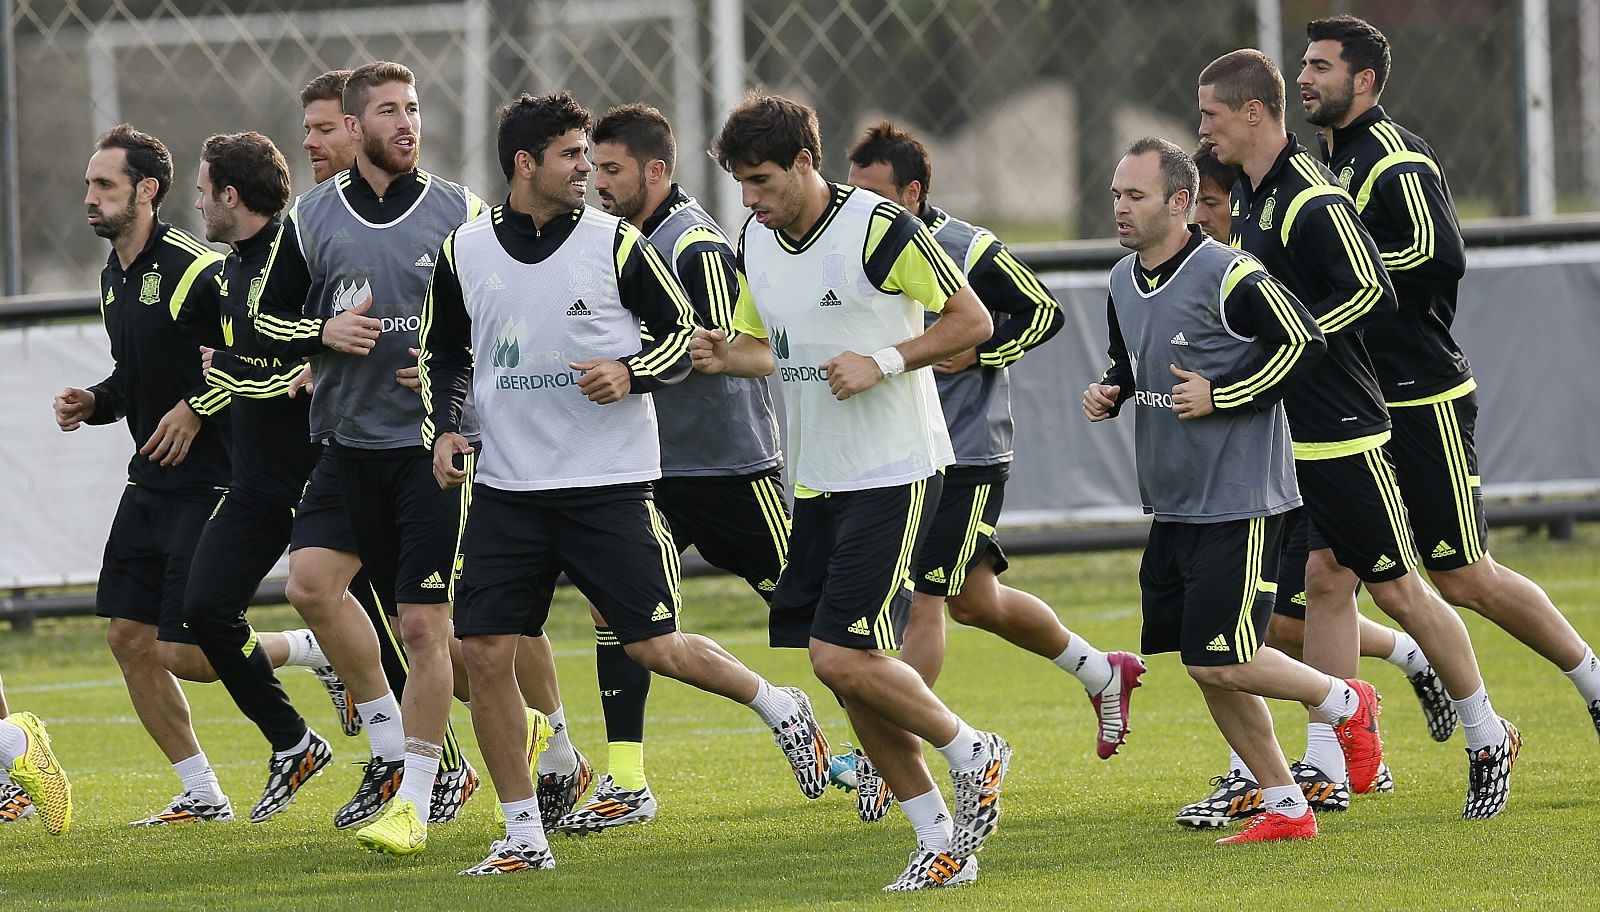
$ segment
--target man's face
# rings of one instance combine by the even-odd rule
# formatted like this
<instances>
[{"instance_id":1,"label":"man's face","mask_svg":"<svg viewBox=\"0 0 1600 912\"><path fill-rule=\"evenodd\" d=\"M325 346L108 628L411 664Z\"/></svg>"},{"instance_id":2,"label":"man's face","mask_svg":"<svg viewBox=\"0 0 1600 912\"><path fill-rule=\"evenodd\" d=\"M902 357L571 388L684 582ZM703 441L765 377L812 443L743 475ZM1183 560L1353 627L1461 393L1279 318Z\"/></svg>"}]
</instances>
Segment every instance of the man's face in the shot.
<instances>
[{"instance_id":1,"label":"man's face","mask_svg":"<svg viewBox=\"0 0 1600 912\"><path fill-rule=\"evenodd\" d=\"M576 208L583 205L588 175L593 168L587 156L588 144L586 131L574 128L553 139L545 149L532 177L532 188L534 196L549 203Z\"/></svg>"},{"instance_id":2,"label":"man's face","mask_svg":"<svg viewBox=\"0 0 1600 912\"><path fill-rule=\"evenodd\" d=\"M903 189L896 186L893 170L889 162L875 162L865 166L852 163L848 173L848 183L859 188L864 189L896 202L915 213L919 211L918 188L909 182Z\"/></svg>"},{"instance_id":3,"label":"man's face","mask_svg":"<svg viewBox=\"0 0 1600 912\"><path fill-rule=\"evenodd\" d=\"M1201 178L1195 213L1195 221L1206 235L1224 244L1230 243L1231 216L1230 189L1222 187L1213 181Z\"/></svg>"},{"instance_id":4,"label":"man's face","mask_svg":"<svg viewBox=\"0 0 1600 912\"><path fill-rule=\"evenodd\" d=\"M646 204L647 184L644 168L624 144L616 142L605 142L595 145L593 151L594 185L602 207L607 212L626 220L635 218Z\"/></svg>"},{"instance_id":5,"label":"man's face","mask_svg":"<svg viewBox=\"0 0 1600 912\"><path fill-rule=\"evenodd\" d=\"M1176 225L1181 225L1181 219L1175 218L1172 209L1174 204L1164 197L1159 155L1154 151L1122 158L1115 171L1111 189L1119 242L1122 246L1137 251L1149 249L1167 240Z\"/></svg>"},{"instance_id":6,"label":"man's face","mask_svg":"<svg viewBox=\"0 0 1600 912\"><path fill-rule=\"evenodd\" d=\"M237 239L235 212L216 193L209 174L209 163L202 161L199 166L196 184L197 198L194 207L202 213L205 225L206 240L215 243L230 243Z\"/></svg>"},{"instance_id":7,"label":"man's face","mask_svg":"<svg viewBox=\"0 0 1600 912\"><path fill-rule=\"evenodd\" d=\"M359 118L347 118L347 126L354 124L353 138L359 138L361 151L375 166L394 176L416 169L420 151L422 122L415 88L408 83L396 81L372 87L362 114Z\"/></svg>"},{"instance_id":8,"label":"man's face","mask_svg":"<svg viewBox=\"0 0 1600 912\"><path fill-rule=\"evenodd\" d=\"M308 155L312 168L315 182L320 183L342 170L346 170L354 163L356 142L345 126L341 102L330 99L319 99L306 106L303 123L306 136L302 144Z\"/></svg>"},{"instance_id":9,"label":"man's face","mask_svg":"<svg viewBox=\"0 0 1600 912\"><path fill-rule=\"evenodd\" d=\"M1348 116L1354 100L1354 76L1341 56L1342 46L1338 41L1329 39L1310 43L1303 58L1303 67L1297 79L1304 113L1308 122L1319 127L1340 127Z\"/></svg>"},{"instance_id":10,"label":"man's face","mask_svg":"<svg viewBox=\"0 0 1600 912\"><path fill-rule=\"evenodd\" d=\"M765 161L756 165L732 165L732 175L741 186L743 205L752 211L757 222L773 230L785 230L798 219L803 208L804 188L802 169L798 162L787 170L775 162ZM803 151L800 157L809 162L809 154Z\"/></svg>"},{"instance_id":11,"label":"man's face","mask_svg":"<svg viewBox=\"0 0 1600 912\"><path fill-rule=\"evenodd\" d=\"M115 242L135 224L137 213L135 204L136 188L125 169L126 150L113 148L97 150L89 162L85 177L86 185L85 205L88 224L98 236Z\"/></svg>"},{"instance_id":12,"label":"man's face","mask_svg":"<svg viewBox=\"0 0 1600 912\"><path fill-rule=\"evenodd\" d=\"M1239 165L1243 163L1243 155L1248 146L1249 126L1247 114L1249 103L1242 105L1237 111L1232 109L1217 97L1213 86L1201 85L1198 91L1200 119L1198 132L1200 139L1214 146L1218 160L1228 165Z\"/></svg>"}]
</instances>

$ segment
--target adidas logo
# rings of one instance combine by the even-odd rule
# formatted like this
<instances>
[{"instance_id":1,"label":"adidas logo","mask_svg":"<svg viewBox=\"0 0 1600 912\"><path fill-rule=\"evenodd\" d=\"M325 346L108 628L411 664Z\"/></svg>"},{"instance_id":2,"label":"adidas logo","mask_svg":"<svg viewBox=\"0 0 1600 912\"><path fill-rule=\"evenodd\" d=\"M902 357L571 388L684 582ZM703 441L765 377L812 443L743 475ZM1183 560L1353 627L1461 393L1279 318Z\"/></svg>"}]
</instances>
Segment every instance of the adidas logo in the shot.
<instances>
[{"instance_id":1,"label":"adidas logo","mask_svg":"<svg viewBox=\"0 0 1600 912\"><path fill-rule=\"evenodd\" d=\"M414 262L416 267L433 268L435 263L430 254L425 252Z\"/></svg>"},{"instance_id":2,"label":"adidas logo","mask_svg":"<svg viewBox=\"0 0 1600 912\"><path fill-rule=\"evenodd\" d=\"M939 567L925 574L925 579L931 582L940 583L947 583L947 578L943 568Z\"/></svg>"},{"instance_id":3,"label":"adidas logo","mask_svg":"<svg viewBox=\"0 0 1600 912\"><path fill-rule=\"evenodd\" d=\"M934 819L933 823L941 823L948 818L946 814L942 812L939 812Z\"/></svg>"},{"instance_id":4,"label":"adidas logo","mask_svg":"<svg viewBox=\"0 0 1600 912\"><path fill-rule=\"evenodd\" d=\"M366 720L370 724L390 722L390 720L388 716L382 712L378 712Z\"/></svg>"},{"instance_id":5,"label":"adidas logo","mask_svg":"<svg viewBox=\"0 0 1600 912\"><path fill-rule=\"evenodd\" d=\"M1206 651L1221 652L1225 652L1230 651L1226 640L1223 635L1219 634L1206 646Z\"/></svg>"},{"instance_id":6,"label":"adidas logo","mask_svg":"<svg viewBox=\"0 0 1600 912\"><path fill-rule=\"evenodd\" d=\"M842 306L842 302L830 288L819 302L819 306L825 307L832 306Z\"/></svg>"},{"instance_id":7,"label":"adidas logo","mask_svg":"<svg viewBox=\"0 0 1600 912\"><path fill-rule=\"evenodd\" d=\"M1305 591L1301 591L1292 596L1291 602L1297 606L1306 607L1308 603L1307 597Z\"/></svg>"},{"instance_id":8,"label":"adidas logo","mask_svg":"<svg viewBox=\"0 0 1600 912\"><path fill-rule=\"evenodd\" d=\"M580 298L566 311L566 315L571 316L593 316L593 312L588 309L582 299Z\"/></svg>"},{"instance_id":9,"label":"adidas logo","mask_svg":"<svg viewBox=\"0 0 1600 912\"><path fill-rule=\"evenodd\" d=\"M1457 554L1456 550L1445 542L1441 540L1432 552L1432 557L1437 558L1443 558L1453 556Z\"/></svg>"},{"instance_id":10,"label":"adidas logo","mask_svg":"<svg viewBox=\"0 0 1600 912\"><path fill-rule=\"evenodd\" d=\"M672 617L671 612L663 603L658 603L651 615L651 621L656 622L668 620Z\"/></svg>"},{"instance_id":11,"label":"adidas logo","mask_svg":"<svg viewBox=\"0 0 1600 912\"><path fill-rule=\"evenodd\" d=\"M506 286L498 273L492 273L485 283L485 289L493 291L504 290Z\"/></svg>"},{"instance_id":12,"label":"adidas logo","mask_svg":"<svg viewBox=\"0 0 1600 912\"><path fill-rule=\"evenodd\" d=\"M336 244L349 243L352 239L352 234L345 228L341 228L331 237L331 243Z\"/></svg>"},{"instance_id":13,"label":"adidas logo","mask_svg":"<svg viewBox=\"0 0 1600 912\"><path fill-rule=\"evenodd\" d=\"M1190 344L1181 331L1170 340L1170 345L1189 346Z\"/></svg>"},{"instance_id":14,"label":"adidas logo","mask_svg":"<svg viewBox=\"0 0 1600 912\"><path fill-rule=\"evenodd\" d=\"M440 572L436 571L422 582L421 587L431 589L442 589L447 587L442 579Z\"/></svg>"},{"instance_id":15,"label":"adidas logo","mask_svg":"<svg viewBox=\"0 0 1600 912\"><path fill-rule=\"evenodd\" d=\"M757 586L758 590L762 592L775 592L776 584L772 579L762 579Z\"/></svg>"},{"instance_id":16,"label":"adidas logo","mask_svg":"<svg viewBox=\"0 0 1600 912\"><path fill-rule=\"evenodd\" d=\"M848 631L853 634L864 636L870 635L870 630L865 617L862 617L848 627Z\"/></svg>"},{"instance_id":17,"label":"adidas logo","mask_svg":"<svg viewBox=\"0 0 1600 912\"><path fill-rule=\"evenodd\" d=\"M1374 572L1380 572L1390 570L1396 566L1396 562L1386 554L1380 556L1374 564L1373 569Z\"/></svg>"},{"instance_id":18,"label":"adidas logo","mask_svg":"<svg viewBox=\"0 0 1600 912\"><path fill-rule=\"evenodd\" d=\"M533 819L531 814L526 811L521 812L513 819L517 821L527 821Z\"/></svg>"}]
</instances>

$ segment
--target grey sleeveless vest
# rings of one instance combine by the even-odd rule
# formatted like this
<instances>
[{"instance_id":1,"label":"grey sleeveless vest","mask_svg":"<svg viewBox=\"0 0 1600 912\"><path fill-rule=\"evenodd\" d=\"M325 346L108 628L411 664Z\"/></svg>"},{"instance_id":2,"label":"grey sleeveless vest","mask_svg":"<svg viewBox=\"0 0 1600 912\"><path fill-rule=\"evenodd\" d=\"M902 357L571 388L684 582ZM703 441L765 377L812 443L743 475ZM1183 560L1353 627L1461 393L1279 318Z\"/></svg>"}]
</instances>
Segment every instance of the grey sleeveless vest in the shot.
<instances>
[{"instance_id":1,"label":"grey sleeveless vest","mask_svg":"<svg viewBox=\"0 0 1600 912\"><path fill-rule=\"evenodd\" d=\"M978 366L953 374L935 374L937 388L958 466L990 466L1010 463L1013 456L1014 425L1009 398L1009 379L1007 369ZM934 234L935 240L965 273L971 267L970 256L974 244L986 230L945 214L945 220ZM991 312L997 328L1009 315ZM928 312L924 326L931 326L939 316Z\"/></svg>"}]
</instances>

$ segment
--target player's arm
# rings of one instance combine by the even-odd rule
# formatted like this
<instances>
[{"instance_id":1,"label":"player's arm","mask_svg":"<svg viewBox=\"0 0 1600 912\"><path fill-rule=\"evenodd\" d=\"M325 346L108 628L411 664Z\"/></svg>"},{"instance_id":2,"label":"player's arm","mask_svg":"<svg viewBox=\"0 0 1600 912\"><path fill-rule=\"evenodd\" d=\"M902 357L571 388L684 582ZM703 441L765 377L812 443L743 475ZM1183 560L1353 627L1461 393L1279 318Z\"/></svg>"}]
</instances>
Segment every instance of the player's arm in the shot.
<instances>
[{"instance_id":1,"label":"player's arm","mask_svg":"<svg viewBox=\"0 0 1600 912\"><path fill-rule=\"evenodd\" d=\"M312 278L300 244L300 237L292 212L282 222L271 246L253 324L263 345L270 353L281 356L315 355L329 349L350 354L366 355L375 345L381 326L378 320L364 316L372 304L370 298L333 317L305 316L304 308L312 287Z\"/></svg>"},{"instance_id":2,"label":"player's arm","mask_svg":"<svg viewBox=\"0 0 1600 912\"><path fill-rule=\"evenodd\" d=\"M221 328L222 309L220 288L225 259L212 251L207 251L206 255L197 257L185 272L168 303L177 331L193 345L189 350L194 353L199 346L215 347L223 344ZM230 391L213 386L203 372L200 383L185 393L183 401L200 418L215 418L231 403Z\"/></svg>"},{"instance_id":3,"label":"player's arm","mask_svg":"<svg viewBox=\"0 0 1600 912\"><path fill-rule=\"evenodd\" d=\"M1374 186L1374 202L1396 227L1405 226L1407 230L1377 242L1382 262L1397 282L1442 283L1458 282L1464 275L1466 262L1464 246L1453 210L1435 165L1429 161L1405 163L1394 167L1380 176Z\"/></svg>"},{"instance_id":4,"label":"player's arm","mask_svg":"<svg viewBox=\"0 0 1600 912\"><path fill-rule=\"evenodd\" d=\"M432 449L438 436L458 433L474 366L471 317L466 309L454 258L454 231L444 240L435 265L421 317L419 367L420 392L425 414L421 432L424 445Z\"/></svg>"},{"instance_id":5,"label":"player's arm","mask_svg":"<svg viewBox=\"0 0 1600 912\"><path fill-rule=\"evenodd\" d=\"M1229 270L1223 284L1222 319L1234 335L1256 339L1256 356L1235 371L1208 379L1210 405L1219 412L1242 408L1266 409L1282 397L1302 375L1322 357L1327 346L1314 318L1286 287L1251 258L1241 256Z\"/></svg>"},{"instance_id":6,"label":"player's arm","mask_svg":"<svg viewBox=\"0 0 1600 912\"><path fill-rule=\"evenodd\" d=\"M1009 319L998 325L991 337L976 347L976 362L984 367L1003 368L1018 361L1029 351L1053 337L1064 324L1064 316L1058 303L1030 269L1015 258L1009 250L992 235L983 234L978 244L983 245L967 275L971 287L992 312L1008 314Z\"/></svg>"},{"instance_id":7,"label":"player's arm","mask_svg":"<svg viewBox=\"0 0 1600 912\"><path fill-rule=\"evenodd\" d=\"M1310 254L1298 257L1297 268L1322 273L1333 290L1327 297L1315 302L1303 302L1327 335L1362 327L1396 313L1398 304L1391 281L1381 262L1377 246L1348 203L1330 200L1327 204L1304 207L1284 231L1291 234L1293 246Z\"/></svg>"},{"instance_id":8,"label":"player's arm","mask_svg":"<svg viewBox=\"0 0 1600 912\"><path fill-rule=\"evenodd\" d=\"M120 360L114 360L112 374L87 389L67 388L55 398L55 408L58 424L63 430L75 430L79 424L100 425L114 423L126 415L128 400L128 377ZM106 291L103 287L101 294L102 302L106 300ZM102 318L105 313L102 303Z\"/></svg>"},{"instance_id":9,"label":"player's arm","mask_svg":"<svg viewBox=\"0 0 1600 912\"><path fill-rule=\"evenodd\" d=\"M767 330L755 305L741 261L736 259L735 283L737 294L732 323L733 336L722 329L709 330L702 327L696 330L690 349L694 369L709 374L725 373L741 377L764 377L774 372L776 365Z\"/></svg>"},{"instance_id":10,"label":"player's arm","mask_svg":"<svg viewBox=\"0 0 1600 912\"><path fill-rule=\"evenodd\" d=\"M619 360L626 373L627 387L619 389L622 394L650 392L680 382L690 371L689 343L695 328L695 314L687 295L667 264L636 228L627 222L621 222L614 244L618 283L623 305L640 319L647 339L642 350ZM593 371L602 361L589 366L577 369ZM587 394L590 390L580 383Z\"/></svg>"},{"instance_id":11,"label":"player's arm","mask_svg":"<svg viewBox=\"0 0 1600 912\"><path fill-rule=\"evenodd\" d=\"M1113 298L1108 294L1107 302L1108 344L1108 355L1110 362L1098 383L1092 384L1085 391L1082 403L1084 413L1092 422L1116 417L1120 412L1121 404L1134 393L1135 380L1131 362L1116 313Z\"/></svg>"},{"instance_id":12,"label":"player's arm","mask_svg":"<svg viewBox=\"0 0 1600 912\"><path fill-rule=\"evenodd\" d=\"M892 204L881 204L874 213L865 247L864 267L873 285L887 292L905 294L940 317L921 335L893 346L904 359L904 370L924 368L983 342L993 334L993 323L987 309L958 267L938 245L925 224L908 211Z\"/></svg>"},{"instance_id":13,"label":"player's arm","mask_svg":"<svg viewBox=\"0 0 1600 912\"><path fill-rule=\"evenodd\" d=\"M206 366L206 379L210 386L243 398L268 399L286 395L296 378L307 368L299 359L277 359L279 364L271 366L257 364L247 361L229 351L202 348L203 362Z\"/></svg>"}]
</instances>

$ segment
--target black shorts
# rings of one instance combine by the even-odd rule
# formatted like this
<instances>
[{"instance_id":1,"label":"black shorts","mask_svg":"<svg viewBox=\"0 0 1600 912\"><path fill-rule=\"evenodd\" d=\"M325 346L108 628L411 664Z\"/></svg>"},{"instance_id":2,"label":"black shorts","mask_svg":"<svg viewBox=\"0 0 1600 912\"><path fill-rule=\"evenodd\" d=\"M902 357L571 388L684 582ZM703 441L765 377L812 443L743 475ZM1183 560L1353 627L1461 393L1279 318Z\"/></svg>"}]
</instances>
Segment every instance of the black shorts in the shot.
<instances>
[{"instance_id":1,"label":"black shorts","mask_svg":"<svg viewBox=\"0 0 1600 912\"><path fill-rule=\"evenodd\" d=\"M1251 662L1262 641L1276 596L1278 563L1288 514L1204 524L1154 521L1140 568L1143 619L1141 650L1144 654L1178 651L1187 666L1218 666Z\"/></svg>"},{"instance_id":2,"label":"black shorts","mask_svg":"<svg viewBox=\"0 0 1600 912\"><path fill-rule=\"evenodd\" d=\"M1381 446L1360 453L1323 460L1296 460L1296 473L1310 527L1307 534L1309 552L1329 548L1339 564L1354 572L1364 583L1379 583L1400 578L1417 567L1417 558L1407 520L1407 512L1389 458Z\"/></svg>"},{"instance_id":3,"label":"black shorts","mask_svg":"<svg viewBox=\"0 0 1600 912\"><path fill-rule=\"evenodd\" d=\"M458 637L512 634L538 636L547 618L558 575L565 573L579 591L595 605L622 645L675 632L680 607L678 550L664 521L651 500L639 496L572 507L542 505L536 496L502 491L478 485L462 543L454 630Z\"/></svg>"},{"instance_id":4,"label":"black shorts","mask_svg":"<svg viewBox=\"0 0 1600 912\"><path fill-rule=\"evenodd\" d=\"M986 466L976 470L953 467L947 470L930 530L918 554L913 582L917 592L945 597L959 595L971 570L987 555L991 555L996 576L1008 568L1008 562L994 535L1004 498L1005 476Z\"/></svg>"},{"instance_id":5,"label":"black shorts","mask_svg":"<svg viewBox=\"0 0 1600 912\"><path fill-rule=\"evenodd\" d=\"M1278 573L1278 591L1274 609L1275 614L1304 621L1307 603L1305 579L1309 550L1309 538L1310 524L1302 508L1288 513Z\"/></svg>"},{"instance_id":6,"label":"black shorts","mask_svg":"<svg viewBox=\"0 0 1600 912\"><path fill-rule=\"evenodd\" d=\"M796 500L789 561L773 599L769 633L772 646L804 647L810 638L856 649L896 649L913 592L911 575L917 551L936 512L943 476L935 475L925 480L893 487L821 494Z\"/></svg>"},{"instance_id":7,"label":"black shorts","mask_svg":"<svg viewBox=\"0 0 1600 912\"><path fill-rule=\"evenodd\" d=\"M1410 525L1423 565L1430 570L1453 570L1472 564L1486 554L1487 530L1474 437L1477 406L1475 391L1451 400L1427 405L1391 407L1392 435L1388 448L1409 512Z\"/></svg>"},{"instance_id":8,"label":"black shorts","mask_svg":"<svg viewBox=\"0 0 1600 912\"><path fill-rule=\"evenodd\" d=\"M769 604L787 559L791 519L777 471L752 477L694 477L664 478L655 482L655 504L666 519L680 553L692 545L709 564L743 578Z\"/></svg>"},{"instance_id":9,"label":"black shorts","mask_svg":"<svg viewBox=\"0 0 1600 912\"><path fill-rule=\"evenodd\" d=\"M209 617L229 620L243 617L259 585L283 554L290 538L294 512L292 506L281 499L236 489L227 496L205 525L194 553L185 603L185 617Z\"/></svg>"},{"instance_id":10,"label":"black shorts","mask_svg":"<svg viewBox=\"0 0 1600 912\"><path fill-rule=\"evenodd\" d=\"M471 453L464 458L469 482L451 490L441 489L433 475L431 454L419 447L401 454L390 452L383 455L348 455L348 451L336 453L344 494L344 506L364 570L376 582L392 580L394 604L441 604L450 602L457 569L457 556L472 489L471 479L475 457Z\"/></svg>"},{"instance_id":11,"label":"black shorts","mask_svg":"<svg viewBox=\"0 0 1600 912\"><path fill-rule=\"evenodd\" d=\"M306 548L322 548L347 553L356 553L356 543L345 508L338 461L329 447L324 447L323 453L312 470L296 509L290 545L290 552Z\"/></svg>"},{"instance_id":12,"label":"black shorts","mask_svg":"<svg viewBox=\"0 0 1600 912\"><path fill-rule=\"evenodd\" d=\"M164 494L130 483L125 489L110 528L96 594L96 614L102 617L126 619L157 627L158 641L195 644L194 636L184 627L184 601L195 551L207 519L219 508L224 493Z\"/></svg>"}]
</instances>

